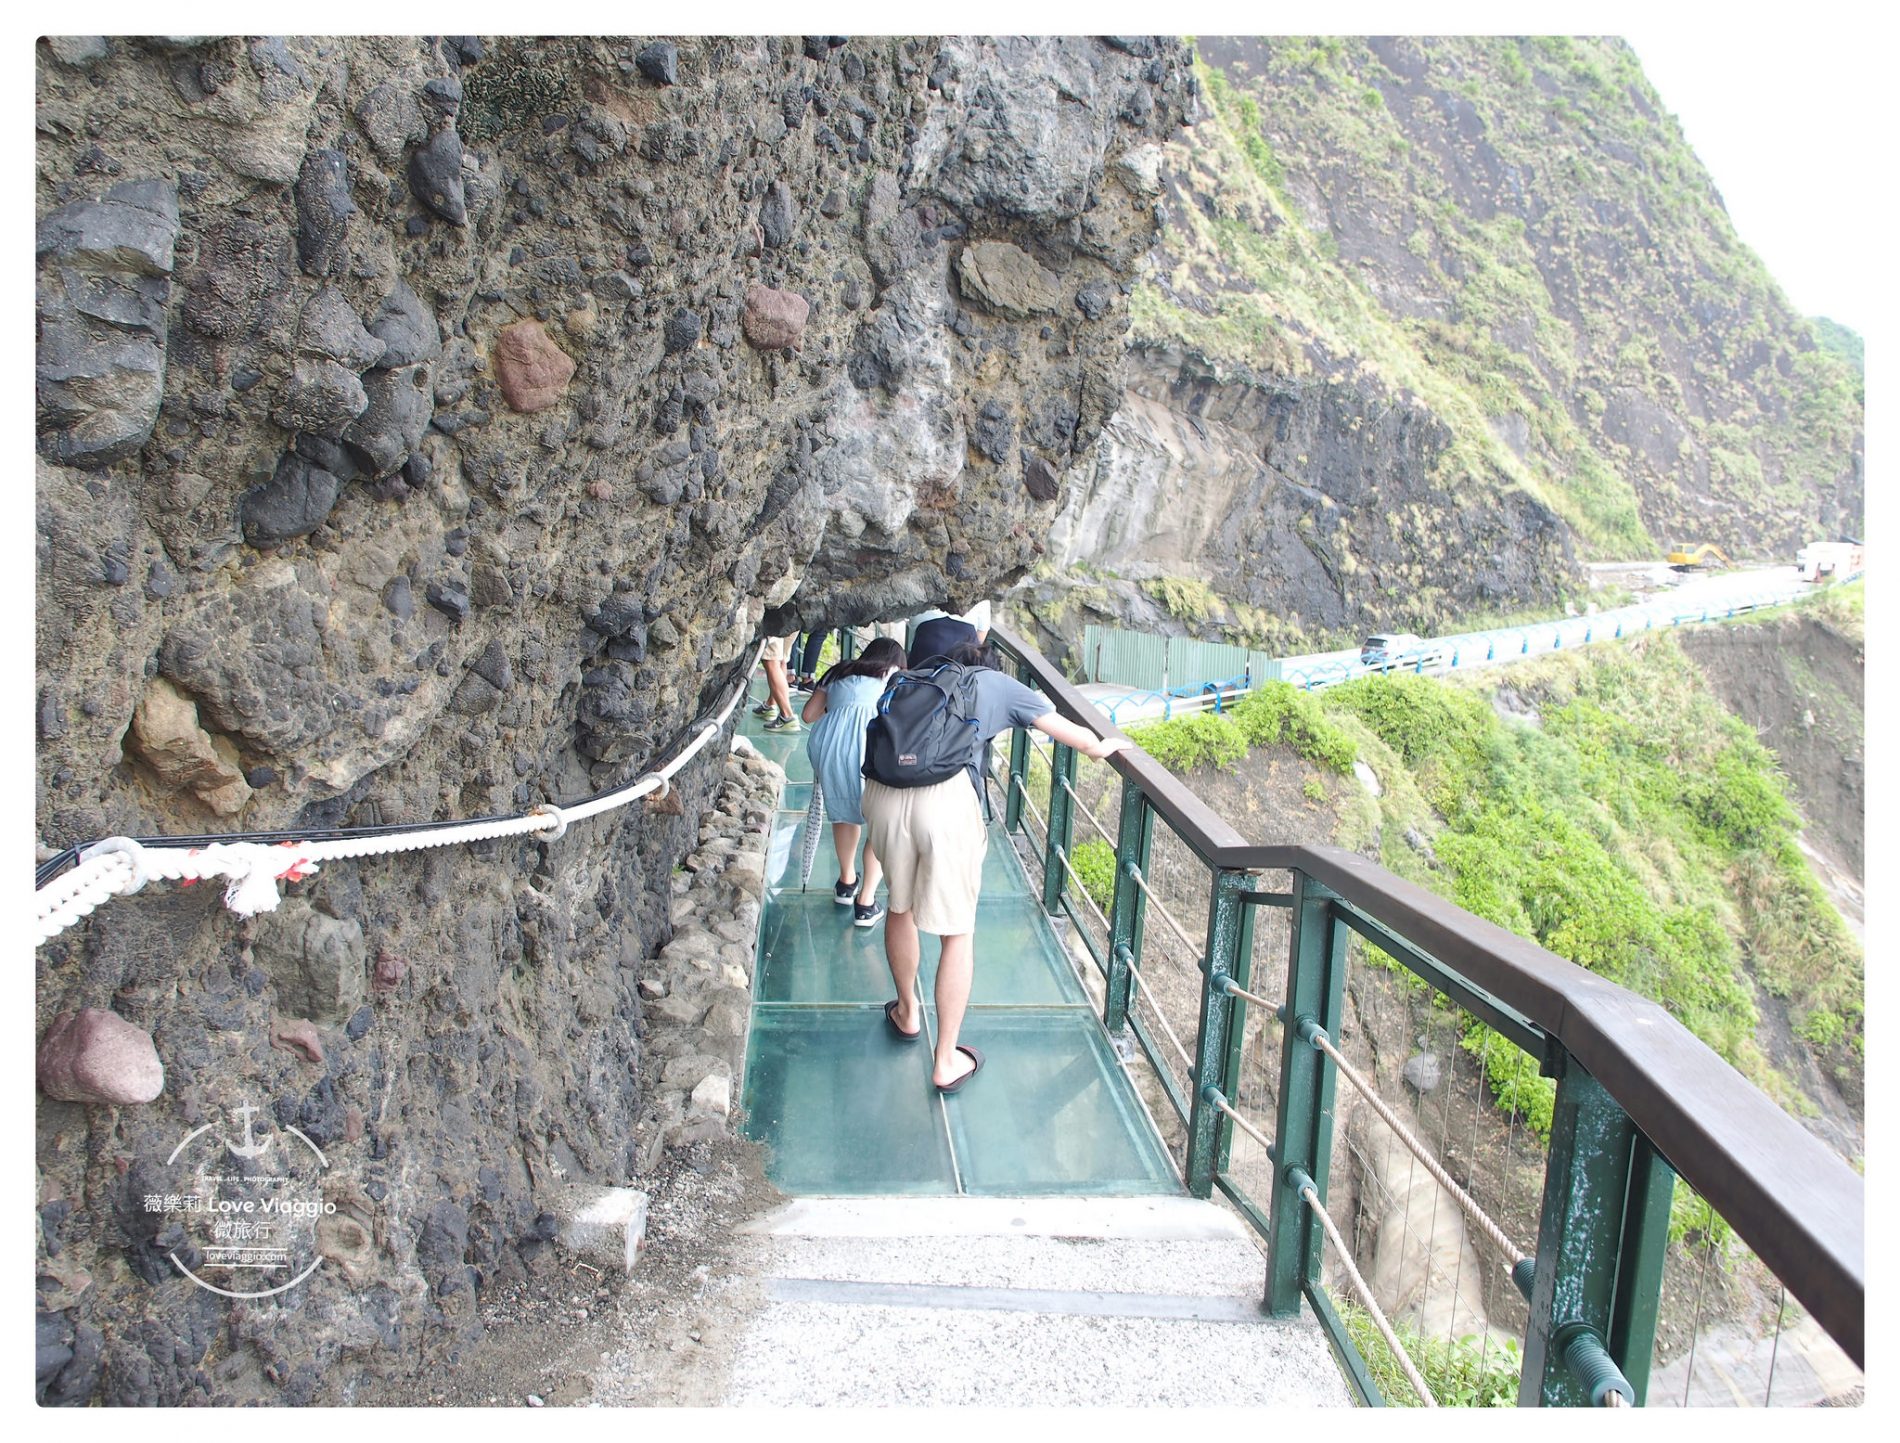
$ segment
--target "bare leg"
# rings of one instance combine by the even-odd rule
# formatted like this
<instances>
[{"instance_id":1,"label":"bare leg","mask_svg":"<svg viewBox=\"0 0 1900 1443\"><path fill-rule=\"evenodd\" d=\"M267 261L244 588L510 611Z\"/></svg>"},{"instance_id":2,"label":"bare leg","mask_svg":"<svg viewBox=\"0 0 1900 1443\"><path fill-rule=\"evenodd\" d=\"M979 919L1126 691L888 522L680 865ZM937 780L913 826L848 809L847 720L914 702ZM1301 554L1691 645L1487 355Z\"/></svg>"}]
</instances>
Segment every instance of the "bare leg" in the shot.
<instances>
[{"instance_id":1,"label":"bare leg","mask_svg":"<svg viewBox=\"0 0 1900 1443\"><path fill-rule=\"evenodd\" d=\"M785 663L766 659L762 664L766 673L770 698L779 709L780 715L788 719L793 716Z\"/></svg>"},{"instance_id":2,"label":"bare leg","mask_svg":"<svg viewBox=\"0 0 1900 1443\"><path fill-rule=\"evenodd\" d=\"M863 876L856 900L861 905L869 905L875 898L876 890L882 876L882 866L867 838L864 853Z\"/></svg>"},{"instance_id":3,"label":"bare leg","mask_svg":"<svg viewBox=\"0 0 1900 1443\"><path fill-rule=\"evenodd\" d=\"M971 991L973 971L973 934L943 935L935 991L938 1014L938 1034L933 1071L933 1082L940 1087L946 1085L974 1069L974 1060L956 1050L961 1025Z\"/></svg>"},{"instance_id":4,"label":"bare leg","mask_svg":"<svg viewBox=\"0 0 1900 1443\"><path fill-rule=\"evenodd\" d=\"M839 862L839 881L856 885L856 852L862 828L860 824L842 823L832 823L832 829L834 844Z\"/></svg>"},{"instance_id":5,"label":"bare leg","mask_svg":"<svg viewBox=\"0 0 1900 1443\"><path fill-rule=\"evenodd\" d=\"M902 1031L913 1032L921 1027L921 1008L917 1001L917 980L920 964L920 940L910 912L893 912L888 914L885 929L885 949L899 1004L893 1017L897 1025Z\"/></svg>"}]
</instances>

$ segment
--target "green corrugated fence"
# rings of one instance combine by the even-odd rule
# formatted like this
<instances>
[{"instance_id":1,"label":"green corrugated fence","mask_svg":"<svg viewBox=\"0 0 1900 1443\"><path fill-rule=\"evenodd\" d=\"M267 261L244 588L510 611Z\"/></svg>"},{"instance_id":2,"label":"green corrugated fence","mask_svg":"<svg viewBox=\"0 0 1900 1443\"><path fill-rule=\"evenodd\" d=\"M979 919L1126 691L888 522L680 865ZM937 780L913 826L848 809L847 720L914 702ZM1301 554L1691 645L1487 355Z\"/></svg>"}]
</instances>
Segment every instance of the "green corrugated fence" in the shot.
<instances>
[{"instance_id":1,"label":"green corrugated fence","mask_svg":"<svg viewBox=\"0 0 1900 1443\"><path fill-rule=\"evenodd\" d=\"M1163 691L1213 682L1226 682L1249 673L1254 683L1280 678L1280 662L1264 652L1234 645L1136 632L1086 625L1081 656L1084 679Z\"/></svg>"}]
</instances>

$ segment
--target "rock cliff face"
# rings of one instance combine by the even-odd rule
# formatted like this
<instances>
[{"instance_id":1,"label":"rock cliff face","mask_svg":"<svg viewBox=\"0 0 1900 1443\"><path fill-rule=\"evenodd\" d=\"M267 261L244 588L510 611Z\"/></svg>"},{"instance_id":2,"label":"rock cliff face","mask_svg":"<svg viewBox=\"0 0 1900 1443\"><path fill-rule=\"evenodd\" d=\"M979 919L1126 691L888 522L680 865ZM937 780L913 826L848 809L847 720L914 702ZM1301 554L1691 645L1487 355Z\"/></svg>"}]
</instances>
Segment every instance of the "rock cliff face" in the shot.
<instances>
[{"instance_id":1,"label":"rock cliff face","mask_svg":"<svg viewBox=\"0 0 1900 1443\"><path fill-rule=\"evenodd\" d=\"M1194 90L1180 47L1157 40L170 38L55 37L38 49L38 835L55 848L99 837L362 825L502 813L590 794L667 759L735 680L762 623L852 622L996 592L1037 561L1068 481L1116 409L1134 265L1153 240L1156 143L1177 128ZM644 1058L638 978L669 935L672 876L720 779L716 745L661 802L578 825L564 838L329 865L274 912L240 923L200 887L118 901L39 951L38 1026L107 1011L154 1042L165 1090L150 1104L40 1101L41 1397L66 1404L343 1399L368 1371L455 1360L482 1288L549 1266L549 1189L635 1178L681 1130ZM183 1243L140 1199L179 1188L164 1162L180 1137L249 1101L326 1149L337 1221L318 1236L331 1263L283 1296L235 1303L191 1285L167 1260Z\"/></svg>"},{"instance_id":2,"label":"rock cliff face","mask_svg":"<svg viewBox=\"0 0 1900 1443\"><path fill-rule=\"evenodd\" d=\"M1319 637L1395 625L1394 617L1439 619L1550 601L1579 580L1572 539L1561 519L1529 493L1499 484L1446 490L1442 474L1451 431L1429 408L1369 381L1321 381L1218 367L1190 348L1141 344L1131 352L1127 399L1108 427L1090 465L1080 468L1050 535L1049 561L1015 598L1055 649L1085 621L1249 639L1278 649L1304 650Z\"/></svg>"},{"instance_id":3,"label":"rock cliff face","mask_svg":"<svg viewBox=\"0 0 1900 1443\"><path fill-rule=\"evenodd\" d=\"M1464 613L1541 605L1582 585L1568 558L1657 558L1675 540L1714 541L1738 557L1784 557L1818 536L1861 533L1864 488L1859 376L1788 303L1734 230L1711 182L1626 45L1610 39L1201 37L1196 41L1210 106L1156 173L1167 225L1134 303L1139 403L1122 411L1054 533L1060 558L1123 578L1084 578L1080 593L1052 569L1029 596L1030 608L1059 633L1064 611L1167 622L1134 582L1168 577L1212 587L1227 623L1293 649L1383 626L1424 630Z\"/></svg>"},{"instance_id":4,"label":"rock cliff face","mask_svg":"<svg viewBox=\"0 0 1900 1443\"><path fill-rule=\"evenodd\" d=\"M1858 882L1865 877L1866 750L1864 629L1854 620L1796 613L1765 622L1692 629L1682 634L1682 649L1703 671L1711 687L1729 709L1749 723L1775 755L1789 782L1791 793L1808 822L1808 839L1833 864Z\"/></svg>"}]
</instances>

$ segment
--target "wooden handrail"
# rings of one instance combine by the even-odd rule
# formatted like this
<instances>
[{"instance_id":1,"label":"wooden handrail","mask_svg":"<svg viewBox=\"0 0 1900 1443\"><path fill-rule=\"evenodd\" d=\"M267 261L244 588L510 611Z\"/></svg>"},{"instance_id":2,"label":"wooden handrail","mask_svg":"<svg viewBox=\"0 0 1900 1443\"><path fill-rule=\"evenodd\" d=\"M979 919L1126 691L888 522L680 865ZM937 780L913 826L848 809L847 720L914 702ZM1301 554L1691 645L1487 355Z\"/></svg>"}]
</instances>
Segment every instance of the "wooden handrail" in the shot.
<instances>
[{"instance_id":1,"label":"wooden handrail","mask_svg":"<svg viewBox=\"0 0 1900 1443\"><path fill-rule=\"evenodd\" d=\"M1364 912L1479 989L1540 1026L1608 1091L1673 1168L1713 1206L1857 1364L1864 1367L1865 1191L1861 1176L1659 1005L1606 980L1342 848L1251 844L1154 758L1136 748L1111 755L1109 765L1140 787L1149 803L1202 859L1220 870L1297 870ZM990 636L1020 661L1061 714L1103 736L1124 736L1032 646L998 625Z\"/></svg>"}]
</instances>

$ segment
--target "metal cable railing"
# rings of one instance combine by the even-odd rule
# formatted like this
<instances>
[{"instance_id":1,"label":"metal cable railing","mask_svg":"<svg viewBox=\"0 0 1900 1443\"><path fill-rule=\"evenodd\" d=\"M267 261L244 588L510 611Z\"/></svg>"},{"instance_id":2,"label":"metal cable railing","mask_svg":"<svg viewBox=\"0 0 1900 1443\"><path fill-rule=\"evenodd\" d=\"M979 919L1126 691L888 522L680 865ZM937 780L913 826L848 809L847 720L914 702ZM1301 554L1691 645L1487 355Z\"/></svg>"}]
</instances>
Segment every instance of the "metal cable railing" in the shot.
<instances>
[{"instance_id":1,"label":"metal cable railing","mask_svg":"<svg viewBox=\"0 0 1900 1443\"><path fill-rule=\"evenodd\" d=\"M1124 864L1124 870L1146 897L1148 904L1156 910L1170 929L1191 954L1199 955L1204 943L1197 943L1154 892L1139 866L1131 862Z\"/></svg>"},{"instance_id":2,"label":"metal cable railing","mask_svg":"<svg viewBox=\"0 0 1900 1443\"><path fill-rule=\"evenodd\" d=\"M1007 826L1040 843L1044 908L1067 912L1103 972L1103 1023L1114 1036L1131 1029L1186 1128L1183 1180L1198 1197L1220 1188L1268 1241L1267 1312L1289 1318L1311 1301L1367 1398L1378 1391L1313 1271L1334 1120L1333 1080L1343 1074L1388 1131L1375 1177L1397 1245L1424 1259L1422 1279L1402 1294L1423 1339L1451 1287L1448 1327L1484 1306L1463 1296L1474 1258L1495 1247L1517 1292L1529 1301L1519 1395L1525 1402L1635 1404L1644 1398L1671 1189L1678 1174L1713 1204L1857 1362L1862 1348L1861 1184L1825 1149L1665 1012L1353 854L1322 846L1258 846L1241 837L1178 779L1137 748L1107 758L1122 787L1115 827L1084 800L1095 788L1077 778L1075 750L1057 742L1044 752L1025 737L1010 749ZM1537 1129L1546 1172L1534 1260L1448 1172L1451 1111L1439 1108L1437 1153L1335 1048L1351 935L1358 934L1556 1079L1554 1121ZM1120 733L1033 650L997 627L996 639L1065 717L1105 737ZM1283 1004L1250 980L1255 917L1267 907L1287 909L1289 949ZM1084 886L1073 840L1078 829L1114 848L1115 896L1108 907ZM1454 1204L1483 1246L1438 1259L1429 1245ZM1207 870L1207 929L1189 929L1178 916L1195 864ZM1183 984L1200 989L1198 1027L1170 1026L1155 979L1177 1003ZM1365 1284L1331 1220L1320 1223L1348 1276ZM1046 813L1030 793L1030 764L1047 755ZM1629 1296L1638 1312L1615 1323L1595 1299ZM1253 878L1271 870L1292 874L1289 892L1265 892ZM1277 1065L1279 1082L1266 1086L1271 1126L1248 1101ZM1499 1217L1510 1217L1519 1167L1506 1166ZM1579 1292L1564 1270L1617 1271ZM1471 1116L1474 1133L1489 1102L1478 1067ZM1518 1150L1519 1098L1511 1096L1506 1157ZM1254 1028L1249 1006L1281 1019L1279 1028ZM1144 954L1170 959L1158 977L1143 976ZM1172 850L1151 861L1153 845L1191 853L1185 870ZM1173 1058L1186 1065L1193 1089L1182 1091ZM1174 975L1178 948L1196 976ZM1244 1138L1248 1152L1229 1163L1230 1145ZM1492 1331L1474 1363L1484 1376ZM1379 1328L1402 1358L1389 1317ZM1147 1029L1151 1011L1167 1043Z\"/></svg>"},{"instance_id":3,"label":"metal cable railing","mask_svg":"<svg viewBox=\"0 0 1900 1443\"><path fill-rule=\"evenodd\" d=\"M1083 886L1065 849L1059 846L1051 848L1048 843L1048 824L1020 778L1013 774L1010 778L1030 815L1043 831L1044 853L1053 851L1065 873L1075 885L1073 890L1082 897L1106 931L1112 936L1113 925ZM1139 968L1131 963L1129 967L1133 995L1136 1000L1145 1000L1164 1035L1192 1072L1194 1058L1171 1025L1151 989L1141 975Z\"/></svg>"},{"instance_id":4,"label":"metal cable railing","mask_svg":"<svg viewBox=\"0 0 1900 1443\"><path fill-rule=\"evenodd\" d=\"M516 816L292 833L233 833L215 840L111 837L77 850L74 870L42 884L36 892L34 927L38 941L45 941L78 922L112 897L137 893L153 880L194 881L224 879L226 905L242 917L275 910L280 903L279 882L302 881L318 872L320 863L529 836L551 843L565 836L571 824L624 806L656 791L667 795L673 779L723 727L747 691L751 667L764 647L761 642L717 714L695 724L694 735L666 764L616 788L565 805L543 802Z\"/></svg>"},{"instance_id":5,"label":"metal cable railing","mask_svg":"<svg viewBox=\"0 0 1900 1443\"><path fill-rule=\"evenodd\" d=\"M1300 1029L1302 1036L1331 1059L1336 1067L1433 1177L1457 1202L1466 1215L1509 1260L1509 1267L1514 1267L1528 1256L1503 1231L1462 1187L1458 1185L1368 1082L1339 1052L1321 1028L1311 1025Z\"/></svg>"},{"instance_id":6,"label":"metal cable railing","mask_svg":"<svg viewBox=\"0 0 1900 1443\"><path fill-rule=\"evenodd\" d=\"M1395 1359L1425 1407L1437 1408L1437 1401L1399 1340L1354 1262L1351 1253L1319 1198L1316 1186L1302 1175L1297 1195L1320 1223L1333 1248L1336 1258Z\"/></svg>"}]
</instances>

